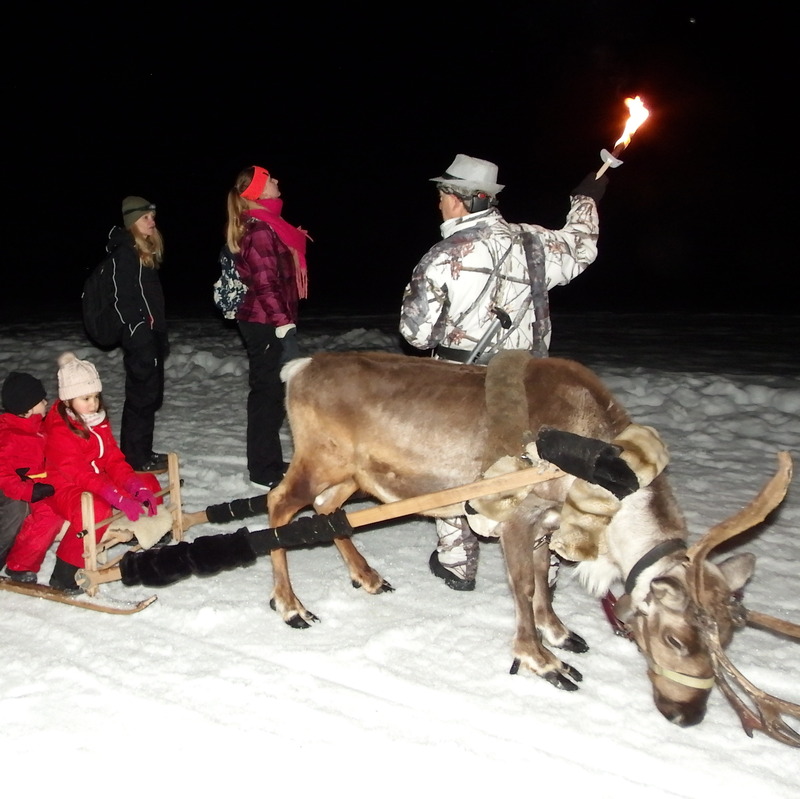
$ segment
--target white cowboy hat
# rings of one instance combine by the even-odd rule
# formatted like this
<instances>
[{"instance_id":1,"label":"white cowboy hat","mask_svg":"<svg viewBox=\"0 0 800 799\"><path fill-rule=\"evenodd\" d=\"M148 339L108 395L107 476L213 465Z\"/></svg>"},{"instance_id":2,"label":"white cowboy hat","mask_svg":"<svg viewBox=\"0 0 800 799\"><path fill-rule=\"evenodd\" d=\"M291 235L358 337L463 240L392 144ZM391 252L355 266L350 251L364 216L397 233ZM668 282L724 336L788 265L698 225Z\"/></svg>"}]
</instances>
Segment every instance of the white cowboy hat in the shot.
<instances>
[{"instance_id":1,"label":"white cowboy hat","mask_svg":"<svg viewBox=\"0 0 800 799\"><path fill-rule=\"evenodd\" d=\"M430 179L437 183L463 189L469 192L482 191L492 196L498 194L505 186L496 182L498 173L498 166L491 162L459 153L444 174Z\"/></svg>"}]
</instances>

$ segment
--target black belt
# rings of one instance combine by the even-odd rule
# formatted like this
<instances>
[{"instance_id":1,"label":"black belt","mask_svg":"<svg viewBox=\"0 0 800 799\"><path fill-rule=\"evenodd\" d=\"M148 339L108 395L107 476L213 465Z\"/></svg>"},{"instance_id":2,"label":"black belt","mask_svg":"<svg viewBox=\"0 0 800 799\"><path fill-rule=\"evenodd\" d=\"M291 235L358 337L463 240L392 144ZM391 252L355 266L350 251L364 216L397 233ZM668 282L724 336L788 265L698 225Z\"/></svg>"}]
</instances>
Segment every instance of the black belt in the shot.
<instances>
[{"instance_id":1,"label":"black belt","mask_svg":"<svg viewBox=\"0 0 800 799\"><path fill-rule=\"evenodd\" d=\"M472 350L463 350L441 346L434 348L434 355L438 358L445 360L463 363L466 363L472 354ZM483 365L488 363L495 353L491 351L485 351L472 362L476 364Z\"/></svg>"}]
</instances>

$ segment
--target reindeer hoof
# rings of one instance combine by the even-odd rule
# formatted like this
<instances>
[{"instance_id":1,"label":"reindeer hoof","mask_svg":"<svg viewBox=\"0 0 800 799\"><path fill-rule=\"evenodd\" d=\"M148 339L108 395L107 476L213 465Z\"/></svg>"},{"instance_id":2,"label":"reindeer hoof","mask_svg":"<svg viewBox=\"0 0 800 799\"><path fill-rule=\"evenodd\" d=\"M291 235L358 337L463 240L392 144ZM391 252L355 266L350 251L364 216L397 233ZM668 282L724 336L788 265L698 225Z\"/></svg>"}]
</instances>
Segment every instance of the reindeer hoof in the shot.
<instances>
[{"instance_id":1,"label":"reindeer hoof","mask_svg":"<svg viewBox=\"0 0 800 799\"><path fill-rule=\"evenodd\" d=\"M287 625L295 629L308 629L311 625L307 622L318 622L319 618L306 610L304 618L299 612L294 612L290 618L284 620ZM269 600L270 609L277 612L277 605L274 597Z\"/></svg>"},{"instance_id":2,"label":"reindeer hoof","mask_svg":"<svg viewBox=\"0 0 800 799\"><path fill-rule=\"evenodd\" d=\"M393 592L395 589L386 580L382 580L382 581L379 587L370 593L379 594L389 592ZM363 585L360 581L356 580L351 580L351 584L353 588L359 589L363 587Z\"/></svg>"},{"instance_id":3,"label":"reindeer hoof","mask_svg":"<svg viewBox=\"0 0 800 799\"><path fill-rule=\"evenodd\" d=\"M298 614L292 616L286 620L286 624L294 629L306 629L310 627L310 625L303 617ZM318 621L318 619L312 615L311 621Z\"/></svg>"},{"instance_id":4,"label":"reindeer hoof","mask_svg":"<svg viewBox=\"0 0 800 799\"><path fill-rule=\"evenodd\" d=\"M556 671L552 671L542 675L547 682L562 690L571 691L577 691L579 686L575 683L582 681L582 674L572 667L567 664L562 664L566 674Z\"/></svg>"},{"instance_id":5,"label":"reindeer hoof","mask_svg":"<svg viewBox=\"0 0 800 799\"><path fill-rule=\"evenodd\" d=\"M570 632L569 636L563 643L559 644L559 647L568 651L575 653L584 653L588 651L589 647L585 640L576 633Z\"/></svg>"},{"instance_id":6,"label":"reindeer hoof","mask_svg":"<svg viewBox=\"0 0 800 799\"><path fill-rule=\"evenodd\" d=\"M583 678L581 673L576 669L568 664L562 663L561 671L553 670L541 675L547 682L562 690L571 691L579 690L576 683L581 682ZM510 674L514 675L518 673L521 664L519 658L515 658L510 669Z\"/></svg>"}]
</instances>

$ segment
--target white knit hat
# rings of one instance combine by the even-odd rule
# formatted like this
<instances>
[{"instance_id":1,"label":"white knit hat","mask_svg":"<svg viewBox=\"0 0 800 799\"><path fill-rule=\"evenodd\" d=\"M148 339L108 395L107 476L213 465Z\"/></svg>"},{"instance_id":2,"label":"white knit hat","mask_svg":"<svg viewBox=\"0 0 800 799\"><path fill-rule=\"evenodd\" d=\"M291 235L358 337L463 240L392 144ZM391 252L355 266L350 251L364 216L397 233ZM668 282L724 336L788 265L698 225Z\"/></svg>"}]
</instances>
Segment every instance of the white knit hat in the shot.
<instances>
[{"instance_id":1,"label":"white knit hat","mask_svg":"<svg viewBox=\"0 0 800 799\"><path fill-rule=\"evenodd\" d=\"M71 352L64 352L58 359L59 370L58 375L59 397L63 401L101 392L102 386L97 370L94 365L87 361L81 361Z\"/></svg>"}]
</instances>

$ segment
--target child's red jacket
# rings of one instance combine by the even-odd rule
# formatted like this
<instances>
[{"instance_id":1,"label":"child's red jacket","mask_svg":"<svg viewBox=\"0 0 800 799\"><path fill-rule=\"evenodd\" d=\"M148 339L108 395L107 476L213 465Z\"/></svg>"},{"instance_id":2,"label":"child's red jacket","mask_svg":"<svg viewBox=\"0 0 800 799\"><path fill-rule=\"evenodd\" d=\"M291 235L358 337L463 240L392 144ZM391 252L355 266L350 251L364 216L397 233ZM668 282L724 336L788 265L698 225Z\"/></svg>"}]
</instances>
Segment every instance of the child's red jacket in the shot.
<instances>
[{"instance_id":1,"label":"child's red jacket","mask_svg":"<svg viewBox=\"0 0 800 799\"><path fill-rule=\"evenodd\" d=\"M6 412L0 415L0 490L9 499L31 502L33 488L36 482L50 482L45 473L45 448L46 438L43 426L43 417L39 414L25 418Z\"/></svg>"},{"instance_id":2,"label":"child's red jacket","mask_svg":"<svg viewBox=\"0 0 800 799\"><path fill-rule=\"evenodd\" d=\"M46 456L49 482L53 484L58 495L59 488L74 487L100 495L103 489L110 487L127 493L125 486L135 473L125 459L114 438L108 418L90 429L88 438L82 438L70 429L58 411L61 401L56 401L45 418L45 429L47 437Z\"/></svg>"}]
</instances>

